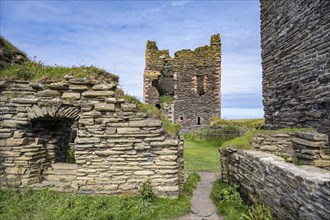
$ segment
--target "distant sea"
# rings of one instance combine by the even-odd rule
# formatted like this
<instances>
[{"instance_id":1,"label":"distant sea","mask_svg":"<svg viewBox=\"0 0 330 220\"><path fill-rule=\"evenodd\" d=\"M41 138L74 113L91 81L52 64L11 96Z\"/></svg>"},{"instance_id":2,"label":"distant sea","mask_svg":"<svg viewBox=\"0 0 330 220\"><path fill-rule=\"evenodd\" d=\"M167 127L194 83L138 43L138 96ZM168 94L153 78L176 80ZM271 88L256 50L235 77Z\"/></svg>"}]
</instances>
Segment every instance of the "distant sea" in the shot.
<instances>
[{"instance_id":1,"label":"distant sea","mask_svg":"<svg viewBox=\"0 0 330 220\"><path fill-rule=\"evenodd\" d=\"M264 112L262 108L222 108L221 111L221 118L226 119L242 119L263 118L264 114Z\"/></svg>"}]
</instances>

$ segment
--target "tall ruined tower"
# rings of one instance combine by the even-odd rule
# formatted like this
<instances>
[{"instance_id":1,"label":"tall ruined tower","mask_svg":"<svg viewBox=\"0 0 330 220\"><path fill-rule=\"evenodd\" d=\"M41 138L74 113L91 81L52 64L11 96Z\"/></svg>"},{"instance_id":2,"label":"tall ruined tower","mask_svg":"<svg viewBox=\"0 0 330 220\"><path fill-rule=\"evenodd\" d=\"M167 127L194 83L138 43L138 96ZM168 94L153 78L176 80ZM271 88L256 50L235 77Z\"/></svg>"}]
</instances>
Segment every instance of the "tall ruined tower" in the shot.
<instances>
[{"instance_id":1,"label":"tall ruined tower","mask_svg":"<svg viewBox=\"0 0 330 220\"><path fill-rule=\"evenodd\" d=\"M144 102L154 105L160 108L172 122L180 122L184 128L189 128L197 126L206 126L209 118L213 116L221 116L221 98L220 93L221 71L221 45L220 34L211 36L210 46L197 47L194 51L188 50L181 50L176 52L174 58L170 58L168 50L159 50L154 41L148 41L146 51L146 63L144 75Z\"/></svg>"}]
</instances>

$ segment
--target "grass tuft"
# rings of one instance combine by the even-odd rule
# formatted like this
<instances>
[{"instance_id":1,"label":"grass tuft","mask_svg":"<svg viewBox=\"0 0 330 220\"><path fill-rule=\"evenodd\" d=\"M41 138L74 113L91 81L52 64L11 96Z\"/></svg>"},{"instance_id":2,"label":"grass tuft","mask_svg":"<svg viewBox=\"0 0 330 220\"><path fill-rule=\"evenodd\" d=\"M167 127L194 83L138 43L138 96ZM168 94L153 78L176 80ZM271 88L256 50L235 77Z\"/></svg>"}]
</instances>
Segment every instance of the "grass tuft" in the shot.
<instances>
[{"instance_id":1,"label":"grass tuft","mask_svg":"<svg viewBox=\"0 0 330 220\"><path fill-rule=\"evenodd\" d=\"M174 99L174 97L172 96L159 96L159 103L164 103L169 104L173 103Z\"/></svg>"},{"instance_id":2,"label":"grass tuft","mask_svg":"<svg viewBox=\"0 0 330 220\"><path fill-rule=\"evenodd\" d=\"M218 212L222 214L226 220L272 220L273 218L271 209L264 204L254 204L250 207L246 205L240 196L238 190L239 186L235 185L231 186L220 180L214 182L211 194L211 198L218 208Z\"/></svg>"},{"instance_id":3,"label":"grass tuft","mask_svg":"<svg viewBox=\"0 0 330 220\"><path fill-rule=\"evenodd\" d=\"M176 123L171 123L167 118L159 109L154 106L153 105L140 103L139 105L138 103L138 108L143 112L147 113L148 116L155 119L161 119L164 125L164 130L165 128L166 133L173 137L177 135L180 130L181 126L180 124Z\"/></svg>"},{"instance_id":4,"label":"grass tuft","mask_svg":"<svg viewBox=\"0 0 330 220\"><path fill-rule=\"evenodd\" d=\"M192 173L188 176L187 180L184 185L183 192L182 194L188 197L192 197L194 189L196 189L197 186L199 181L200 181L200 177L198 173Z\"/></svg>"},{"instance_id":5,"label":"grass tuft","mask_svg":"<svg viewBox=\"0 0 330 220\"><path fill-rule=\"evenodd\" d=\"M224 182L220 180L218 180L214 182L213 187L211 193L211 197L213 201L216 205L218 209L218 212L222 214L225 218L227 220L236 220L241 219L241 215L244 214L248 215L248 207L244 203L240 196L239 192L237 191L238 187L239 186L230 186Z\"/></svg>"}]
</instances>

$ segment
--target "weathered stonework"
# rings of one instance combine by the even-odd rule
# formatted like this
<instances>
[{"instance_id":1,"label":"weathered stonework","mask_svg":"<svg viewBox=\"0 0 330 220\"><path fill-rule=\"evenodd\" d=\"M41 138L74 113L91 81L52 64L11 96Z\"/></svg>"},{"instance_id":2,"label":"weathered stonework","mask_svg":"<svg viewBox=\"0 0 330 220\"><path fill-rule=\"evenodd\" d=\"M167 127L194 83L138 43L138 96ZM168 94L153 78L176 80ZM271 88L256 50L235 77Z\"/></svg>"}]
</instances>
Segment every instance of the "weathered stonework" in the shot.
<instances>
[{"instance_id":1,"label":"weathered stonework","mask_svg":"<svg viewBox=\"0 0 330 220\"><path fill-rule=\"evenodd\" d=\"M262 58L263 82L263 99L266 123L266 127L270 128L297 127L314 127L320 132L330 135L330 52L330 1L322 0L306 0L302 1L296 0L291 1L283 0L261 0L261 36Z\"/></svg>"},{"instance_id":2,"label":"weathered stonework","mask_svg":"<svg viewBox=\"0 0 330 220\"><path fill-rule=\"evenodd\" d=\"M189 128L208 125L208 119L213 116L220 116L221 112L220 82L221 74L221 44L220 35L212 35L210 46L205 46L197 48L193 51L189 50L181 50L176 52L174 58L171 58L168 50L158 50L155 42L151 41L147 41L146 56L146 62L144 74L144 102L160 107L172 122L178 122L182 124L183 128ZM172 106L161 104L158 98L162 96L172 96L174 99Z\"/></svg>"},{"instance_id":3,"label":"weathered stonework","mask_svg":"<svg viewBox=\"0 0 330 220\"><path fill-rule=\"evenodd\" d=\"M330 170L330 161L329 150L327 146L327 135L315 132L304 132L291 132L281 133L277 132L271 133L257 133L253 138L252 147L256 150L267 152L286 158L289 160L295 160L304 165L309 165Z\"/></svg>"},{"instance_id":4,"label":"weathered stonework","mask_svg":"<svg viewBox=\"0 0 330 220\"><path fill-rule=\"evenodd\" d=\"M330 213L329 201L330 193L330 180L329 171L311 166L296 166L292 164L284 162L284 159L269 153L251 150L240 150L227 148L229 149L221 149L221 175L223 180L231 184L238 184L240 187L240 191L243 197L253 202L264 202L272 209L276 219L285 220L308 219L329 219Z\"/></svg>"},{"instance_id":5,"label":"weathered stonework","mask_svg":"<svg viewBox=\"0 0 330 220\"><path fill-rule=\"evenodd\" d=\"M172 137L166 134L161 120L148 118L146 114L138 110L135 104L127 103L121 98L113 95L118 81L110 77L101 79L75 78L67 76L60 82L48 82L32 83L24 81L0 81L0 183L1 187L31 185L35 186L44 182L69 182L76 192L83 193L124 194L131 193L137 193L140 185L148 179L151 181L152 188L157 195L165 197L177 197L182 189L184 176L183 169L183 141L178 136ZM75 151L75 165L68 164L68 152L71 146Z\"/></svg>"}]
</instances>

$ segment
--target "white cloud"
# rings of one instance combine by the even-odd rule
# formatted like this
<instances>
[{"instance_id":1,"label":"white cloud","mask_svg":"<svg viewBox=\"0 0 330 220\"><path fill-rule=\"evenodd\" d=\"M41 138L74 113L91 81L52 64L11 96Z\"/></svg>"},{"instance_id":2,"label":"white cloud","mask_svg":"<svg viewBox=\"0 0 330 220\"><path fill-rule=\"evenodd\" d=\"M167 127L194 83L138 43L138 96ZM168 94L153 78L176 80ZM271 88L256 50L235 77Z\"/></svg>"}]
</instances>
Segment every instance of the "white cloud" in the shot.
<instances>
[{"instance_id":1,"label":"white cloud","mask_svg":"<svg viewBox=\"0 0 330 220\"><path fill-rule=\"evenodd\" d=\"M48 64L77 65L96 65L120 76L122 87L131 94L142 97L145 44L147 40L155 40L160 49L169 49L171 54L178 50L185 49L190 49L209 44L211 34L220 33L222 38L222 94L243 93L261 93L261 71L259 33L259 2L248 2L210 1L206 3L201 1L173 1L169 2L135 1L95 1L91 2L85 1L23 1L1 1L1 34L21 48L31 56L35 56Z\"/></svg>"}]
</instances>

